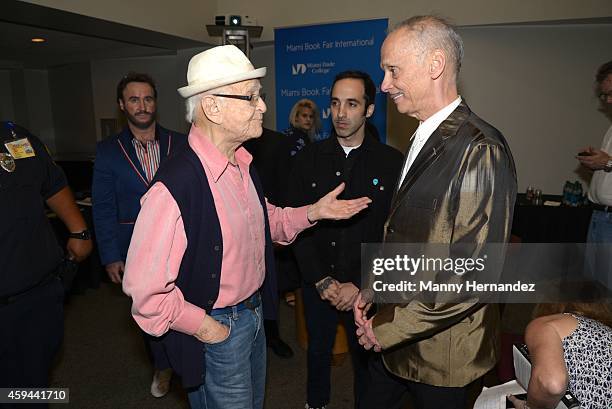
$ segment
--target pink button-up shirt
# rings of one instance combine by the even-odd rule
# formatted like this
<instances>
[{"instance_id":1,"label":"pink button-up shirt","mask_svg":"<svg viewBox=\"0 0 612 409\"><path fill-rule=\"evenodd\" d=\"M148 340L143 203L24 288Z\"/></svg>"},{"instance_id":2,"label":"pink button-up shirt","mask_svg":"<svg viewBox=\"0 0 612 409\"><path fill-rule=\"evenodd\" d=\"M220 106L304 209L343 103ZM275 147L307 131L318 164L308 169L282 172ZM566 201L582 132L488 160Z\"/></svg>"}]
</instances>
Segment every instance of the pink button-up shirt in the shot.
<instances>
[{"instance_id":1,"label":"pink button-up shirt","mask_svg":"<svg viewBox=\"0 0 612 409\"><path fill-rule=\"evenodd\" d=\"M132 313L139 326L147 333L158 336L172 329L194 335L204 319L205 310L185 300L181 291L175 284L182 258L187 246L187 240L179 208L171 194L162 183L156 182L141 199L141 208L134 230L128 253L123 284L124 292L133 298ZM263 210L249 173L252 156L242 147L235 152L236 165L232 164L200 130L193 125L187 140L203 165L214 200L222 232L223 250L219 295L213 308L218 308L236 304L248 298L262 285L265 274L265 239ZM292 242L299 232L312 225L307 218L307 207L295 208L279 208L266 202L272 240L284 244Z\"/></svg>"}]
</instances>

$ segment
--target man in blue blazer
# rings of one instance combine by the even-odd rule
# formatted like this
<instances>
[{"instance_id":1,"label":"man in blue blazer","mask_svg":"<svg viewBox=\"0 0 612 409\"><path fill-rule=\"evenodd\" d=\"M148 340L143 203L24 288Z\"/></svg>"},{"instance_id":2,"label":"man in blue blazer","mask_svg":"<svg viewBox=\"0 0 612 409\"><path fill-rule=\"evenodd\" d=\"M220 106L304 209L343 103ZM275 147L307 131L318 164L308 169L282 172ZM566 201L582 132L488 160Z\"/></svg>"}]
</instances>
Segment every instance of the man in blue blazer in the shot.
<instances>
[{"instance_id":1,"label":"man in blue blazer","mask_svg":"<svg viewBox=\"0 0 612 409\"><path fill-rule=\"evenodd\" d=\"M170 154L181 149L186 143L186 135L162 128L156 121L156 107L157 91L153 80L148 74L130 73L121 79L117 87L117 101L127 120L127 126L117 135L98 144L95 160L92 191L93 215L96 236L100 258L112 282L121 283L127 253L135 222L140 209L140 198L147 190L159 166ZM151 389L152 396L163 397L168 391L171 373L165 354L160 344L143 333L147 347L150 351L156 369Z\"/></svg>"}]
</instances>

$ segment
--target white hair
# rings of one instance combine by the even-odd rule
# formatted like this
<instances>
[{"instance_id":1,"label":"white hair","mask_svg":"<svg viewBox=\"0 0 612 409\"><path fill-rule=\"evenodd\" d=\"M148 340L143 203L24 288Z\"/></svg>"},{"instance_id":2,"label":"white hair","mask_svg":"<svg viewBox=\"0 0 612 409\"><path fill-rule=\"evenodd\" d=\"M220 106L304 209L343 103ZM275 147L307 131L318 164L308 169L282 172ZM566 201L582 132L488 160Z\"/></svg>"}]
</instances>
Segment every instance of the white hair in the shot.
<instances>
[{"instance_id":1,"label":"white hair","mask_svg":"<svg viewBox=\"0 0 612 409\"><path fill-rule=\"evenodd\" d=\"M459 74L464 54L463 41L451 24L441 17L433 16L415 16L399 23L392 32L404 29L413 34L416 41L414 45L423 58L427 52L433 51L435 49L443 49L454 70L455 77Z\"/></svg>"},{"instance_id":2,"label":"white hair","mask_svg":"<svg viewBox=\"0 0 612 409\"><path fill-rule=\"evenodd\" d=\"M186 121L190 123L194 123L195 117L195 111L205 93L200 93L202 94L197 94L189 97L185 100L186 112L185 117Z\"/></svg>"},{"instance_id":3,"label":"white hair","mask_svg":"<svg viewBox=\"0 0 612 409\"><path fill-rule=\"evenodd\" d=\"M211 95L217 93L227 93L229 89L234 89L231 87L235 84L231 84L216 88L188 97L185 101L186 112L185 117L186 121L190 123L194 123L196 118L197 109L199 106L203 97L207 95Z\"/></svg>"}]
</instances>

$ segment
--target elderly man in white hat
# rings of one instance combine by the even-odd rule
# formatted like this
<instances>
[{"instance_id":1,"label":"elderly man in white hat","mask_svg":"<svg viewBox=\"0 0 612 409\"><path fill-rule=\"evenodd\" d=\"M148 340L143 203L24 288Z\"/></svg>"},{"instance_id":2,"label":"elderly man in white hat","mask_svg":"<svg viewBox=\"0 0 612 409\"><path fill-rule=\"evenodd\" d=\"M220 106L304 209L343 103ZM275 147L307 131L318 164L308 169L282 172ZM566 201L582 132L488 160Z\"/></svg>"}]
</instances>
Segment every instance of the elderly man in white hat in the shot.
<instances>
[{"instance_id":1,"label":"elderly man in white hat","mask_svg":"<svg viewBox=\"0 0 612 409\"><path fill-rule=\"evenodd\" d=\"M261 85L259 79L265 75L266 68L255 69L239 48L230 45L212 48L192 57L187 74L188 85L177 90L187 101L187 119L192 124L186 148L171 158L160 168L150 189L142 198L142 208L137 220L127 258L123 289L133 300L132 313L139 326L149 334L162 337L173 369L181 376L192 407L210 409L263 408L265 380L266 345L262 322L263 316L275 318L276 296L272 242L289 243L302 231L318 220L348 218L367 207L368 197L347 201L335 199L343 188L342 184L313 205L296 208L278 208L265 201L258 177L250 164L252 157L241 145L244 141L260 136L266 105L260 97Z\"/></svg>"}]
</instances>

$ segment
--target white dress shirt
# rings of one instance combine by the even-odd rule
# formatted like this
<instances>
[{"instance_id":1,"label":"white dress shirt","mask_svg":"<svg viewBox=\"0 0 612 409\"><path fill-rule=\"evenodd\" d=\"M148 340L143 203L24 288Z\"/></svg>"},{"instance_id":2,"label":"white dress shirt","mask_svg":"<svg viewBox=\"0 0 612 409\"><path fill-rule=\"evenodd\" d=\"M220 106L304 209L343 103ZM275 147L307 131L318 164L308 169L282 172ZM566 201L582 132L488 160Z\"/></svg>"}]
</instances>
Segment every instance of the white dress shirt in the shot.
<instances>
[{"instance_id":1,"label":"white dress shirt","mask_svg":"<svg viewBox=\"0 0 612 409\"><path fill-rule=\"evenodd\" d=\"M414 139L409 151L402 173L399 186L402 184L405 177L416 158L429 138L445 119L458 107L461 102L461 98L460 96L451 103L434 114L423 122L421 122L415 133L410 139Z\"/></svg>"},{"instance_id":2,"label":"white dress shirt","mask_svg":"<svg viewBox=\"0 0 612 409\"><path fill-rule=\"evenodd\" d=\"M612 206L612 172L606 172L603 170L599 170L594 172L590 185L588 196L591 201L598 204L606 206ZM612 152L612 125L605 134L601 149L610 155Z\"/></svg>"}]
</instances>

